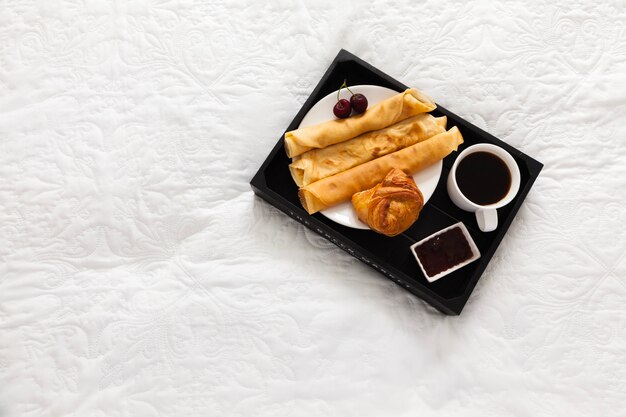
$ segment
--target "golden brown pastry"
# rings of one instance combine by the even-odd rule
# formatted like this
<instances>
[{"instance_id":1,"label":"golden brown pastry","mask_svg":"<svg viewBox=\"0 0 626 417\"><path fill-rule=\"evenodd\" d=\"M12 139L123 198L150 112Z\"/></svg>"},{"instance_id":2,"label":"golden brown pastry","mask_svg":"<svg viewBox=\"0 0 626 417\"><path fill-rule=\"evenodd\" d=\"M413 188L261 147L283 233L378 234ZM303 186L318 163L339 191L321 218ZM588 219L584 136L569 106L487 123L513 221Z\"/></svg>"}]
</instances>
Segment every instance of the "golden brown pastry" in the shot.
<instances>
[{"instance_id":1,"label":"golden brown pastry","mask_svg":"<svg viewBox=\"0 0 626 417\"><path fill-rule=\"evenodd\" d=\"M302 205L310 215L348 200L356 193L372 187L383 180L387 173L393 168L399 169L411 175L439 161L458 148L463 141L462 135L456 126L447 131L403 149L378 158L302 187L299 191L299 197Z\"/></svg>"},{"instance_id":2,"label":"golden brown pastry","mask_svg":"<svg viewBox=\"0 0 626 417\"><path fill-rule=\"evenodd\" d=\"M320 149L313 149L301 155L289 165L290 171L294 180L298 186L305 186L320 179L325 178L353 167L427 139L446 130L446 116L436 118L427 113L423 113L382 129L365 133L355 138Z\"/></svg>"},{"instance_id":3,"label":"golden brown pastry","mask_svg":"<svg viewBox=\"0 0 626 417\"><path fill-rule=\"evenodd\" d=\"M363 133L384 128L418 114L429 112L435 109L436 105L432 99L415 89L409 89L404 92L397 94L374 105L361 114L342 119L335 119L315 125L301 128L285 133L284 142L287 155L292 158L314 148L324 148L330 145L351 139Z\"/></svg>"},{"instance_id":4,"label":"golden brown pastry","mask_svg":"<svg viewBox=\"0 0 626 417\"><path fill-rule=\"evenodd\" d=\"M385 177L382 182L369 189L352 195L352 203L360 220L368 225L372 230L390 237L395 236L405 231L417 220L424 203L423 195L412 178L399 169L393 168Z\"/></svg>"}]
</instances>

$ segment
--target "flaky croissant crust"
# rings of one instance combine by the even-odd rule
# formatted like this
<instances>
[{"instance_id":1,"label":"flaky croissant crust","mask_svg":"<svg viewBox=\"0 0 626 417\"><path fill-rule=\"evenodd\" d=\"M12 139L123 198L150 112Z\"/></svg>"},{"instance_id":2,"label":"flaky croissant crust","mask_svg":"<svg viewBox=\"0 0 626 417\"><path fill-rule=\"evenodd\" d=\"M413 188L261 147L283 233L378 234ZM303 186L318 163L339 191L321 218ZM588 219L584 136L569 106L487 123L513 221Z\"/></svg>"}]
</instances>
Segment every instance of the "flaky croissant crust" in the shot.
<instances>
[{"instance_id":1,"label":"flaky croissant crust","mask_svg":"<svg viewBox=\"0 0 626 417\"><path fill-rule=\"evenodd\" d=\"M406 230L416 221L423 206L423 196L412 177L407 175L403 171L394 168L389 172L381 183L368 190L357 193L351 198L359 219L367 224L371 229L388 236L395 236Z\"/></svg>"}]
</instances>

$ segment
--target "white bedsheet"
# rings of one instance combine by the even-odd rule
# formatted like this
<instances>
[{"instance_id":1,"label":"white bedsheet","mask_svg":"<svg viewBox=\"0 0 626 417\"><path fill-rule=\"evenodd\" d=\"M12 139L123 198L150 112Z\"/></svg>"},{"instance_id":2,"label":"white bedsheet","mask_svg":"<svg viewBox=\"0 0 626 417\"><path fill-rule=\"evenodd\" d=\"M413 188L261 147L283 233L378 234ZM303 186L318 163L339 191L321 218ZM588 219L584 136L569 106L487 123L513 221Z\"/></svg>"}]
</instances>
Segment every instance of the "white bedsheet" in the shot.
<instances>
[{"instance_id":1,"label":"white bedsheet","mask_svg":"<svg viewBox=\"0 0 626 417\"><path fill-rule=\"evenodd\" d=\"M626 155L626 2L620 1L439 2L271 1L264 2L185 0L0 0L0 416L344 416L626 416ZM444 316L253 195L248 182L342 46L409 85L423 89L443 105L544 163L545 167L460 317Z\"/></svg>"}]
</instances>

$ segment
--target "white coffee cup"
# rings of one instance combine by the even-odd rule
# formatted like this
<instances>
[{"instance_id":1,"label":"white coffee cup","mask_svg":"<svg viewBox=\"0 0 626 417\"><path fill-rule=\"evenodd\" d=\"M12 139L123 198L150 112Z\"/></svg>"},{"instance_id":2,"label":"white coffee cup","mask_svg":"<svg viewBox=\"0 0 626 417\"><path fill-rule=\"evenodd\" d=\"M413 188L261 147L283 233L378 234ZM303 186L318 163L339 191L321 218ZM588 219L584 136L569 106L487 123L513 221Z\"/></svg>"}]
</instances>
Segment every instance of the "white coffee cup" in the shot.
<instances>
[{"instance_id":1,"label":"white coffee cup","mask_svg":"<svg viewBox=\"0 0 626 417\"><path fill-rule=\"evenodd\" d=\"M519 190L520 184L520 173L519 168L513 157L506 151L502 148L492 144L482 143L468 147L459 154L449 173L447 183L447 190L450 197L454 204L465 211L474 212L480 231L487 232L495 230L498 224L497 209L502 207L511 202ZM476 152L488 152L497 156L505 163L511 175L511 184L507 194L501 199L495 203L486 205L479 205L469 200L460 190L456 180L456 171L459 164L466 156Z\"/></svg>"}]
</instances>

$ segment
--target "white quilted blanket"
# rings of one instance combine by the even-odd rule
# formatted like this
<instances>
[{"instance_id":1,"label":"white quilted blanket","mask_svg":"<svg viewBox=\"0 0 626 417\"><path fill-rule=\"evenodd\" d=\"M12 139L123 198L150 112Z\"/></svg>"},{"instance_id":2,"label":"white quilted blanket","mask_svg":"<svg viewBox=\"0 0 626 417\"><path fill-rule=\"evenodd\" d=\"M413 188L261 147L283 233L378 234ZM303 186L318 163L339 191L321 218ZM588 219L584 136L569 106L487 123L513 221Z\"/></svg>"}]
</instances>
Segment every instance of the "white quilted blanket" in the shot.
<instances>
[{"instance_id":1,"label":"white quilted blanket","mask_svg":"<svg viewBox=\"0 0 626 417\"><path fill-rule=\"evenodd\" d=\"M0 0L0 416L146 417L167 416L481 416L626 416L626 96L626 2L585 0L374 2L335 1L75 0ZM342 46L407 84L422 88L444 106L544 163L545 167L460 317L444 316L253 195L248 182Z\"/></svg>"}]
</instances>

